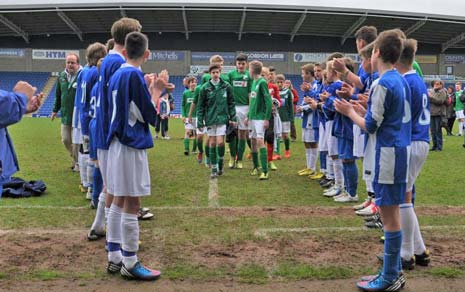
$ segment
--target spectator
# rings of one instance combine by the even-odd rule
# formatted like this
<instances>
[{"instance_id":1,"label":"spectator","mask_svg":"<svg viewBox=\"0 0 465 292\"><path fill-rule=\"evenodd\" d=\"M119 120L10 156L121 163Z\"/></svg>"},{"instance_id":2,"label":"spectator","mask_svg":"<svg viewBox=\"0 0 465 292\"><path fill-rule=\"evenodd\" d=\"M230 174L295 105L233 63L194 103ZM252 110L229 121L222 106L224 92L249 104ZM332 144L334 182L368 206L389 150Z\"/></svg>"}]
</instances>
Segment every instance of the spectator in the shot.
<instances>
[{"instance_id":1,"label":"spectator","mask_svg":"<svg viewBox=\"0 0 465 292\"><path fill-rule=\"evenodd\" d=\"M299 100L299 96L297 91L293 86L290 80L286 80L285 83L285 87L290 89L291 90L293 95L293 99L294 113L296 113L296 108ZM294 143L296 140L296 134L295 121L295 117L293 117L291 121L291 139Z\"/></svg>"},{"instance_id":2,"label":"spectator","mask_svg":"<svg viewBox=\"0 0 465 292\"><path fill-rule=\"evenodd\" d=\"M431 133L433 145L431 151L442 151L443 147L441 122L443 118L446 114L446 108L445 104L447 99L447 92L444 88L444 83L440 80L436 80L432 82L432 88L428 92L430 101L431 113Z\"/></svg>"},{"instance_id":3,"label":"spectator","mask_svg":"<svg viewBox=\"0 0 465 292\"><path fill-rule=\"evenodd\" d=\"M20 81L13 87L13 92L8 92L0 89L0 198L2 193L4 183L8 182L14 173L19 170L18 162L11 138L8 133L7 127L20 121L24 114L33 112L38 109L43 94L42 93L37 96L33 96L36 90L37 89L26 82Z\"/></svg>"},{"instance_id":4,"label":"spectator","mask_svg":"<svg viewBox=\"0 0 465 292\"><path fill-rule=\"evenodd\" d=\"M72 122L75 98L77 83L76 83L78 74L81 68L79 61L79 55L72 53L66 56L66 67L64 71L59 74L56 90L56 98L51 117L52 122L57 116L59 110L61 113L61 132L62 142L72 158L72 167L73 171L79 171L78 158L79 144L72 144Z\"/></svg>"},{"instance_id":5,"label":"spectator","mask_svg":"<svg viewBox=\"0 0 465 292\"><path fill-rule=\"evenodd\" d=\"M456 117L454 109L455 105L455 92L453 87L449 86L447 90L448 92L448 98L446 104L446 115L447 121L446 126L447 136L451 136L453 135L452 131L453 127Z\"/></svg>"},{"instance_id":6,"label":"spectator","mask_svg":"<svg viewBox=\"0 0 465 292\"><path fill-rule=\"evenodd\" d=\"M174 84L170 83L164 92L162 92L162 96L161 97L158 101L157 108L157 117L155 127L155 139L157 139L161 129L162 140L163 139L168 140L171 138L168 136L168 132L169 126L168 128L169 118L169 113L174 110L174 99L172 95L172 93L175 87ZM167 116L164 118L161 117L161 104L162 100L166 100L166 102L169 106L167 110L167 114L166 112L163 113ZM166 99L162 98L166 95Z\"/></svg>"}]
</instances>

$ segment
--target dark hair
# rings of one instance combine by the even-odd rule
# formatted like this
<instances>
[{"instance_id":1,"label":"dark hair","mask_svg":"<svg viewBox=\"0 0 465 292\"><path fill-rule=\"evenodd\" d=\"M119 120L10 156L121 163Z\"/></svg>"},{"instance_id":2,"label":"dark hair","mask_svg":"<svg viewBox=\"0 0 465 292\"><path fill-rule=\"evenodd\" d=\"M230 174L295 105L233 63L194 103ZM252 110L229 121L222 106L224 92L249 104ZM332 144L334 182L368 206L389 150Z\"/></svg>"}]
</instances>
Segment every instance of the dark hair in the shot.
<instances>
[{"instance_id":1,"label":"dark hair","mask_svg":"<svg viewBox=\"0 0 465 292\"><path fill-rule=\"evenodd\" d=\"M276 80L285 81L286 79L285 80L285 75L283 74L279 74L276 76Z\"/></svg>"},{"instance_id":2,"label":"dark hair","mask_svg":"<svg viewBox=\"0 0 465 292\"><path fill-rule=\"evenodd\" d=\"M269 66L269 69L270 73L273 72L277 71L275 70L277 69L273 66Z\"/></svg>"},{"instance_id":3,"label":"dark hair","mask_svg":"<svg viewBox=\"0 0 465 292\"><path fill-rule=\"evenodd\" d=\"M221 72L221 65L218 63L212 63L209 67L209 71L207 72L211 73L211 71L216 70L220 70Z\"/></svg>"},{"instance_id":4,"label":"dark hair","mask_svg":"<svg viewBox=\"0 0 465 292\"><path fill-rule=\"evenodd\" d=\"M395 64L399 60L401 53L403 49L403 42L399 35L396 31L392 30L388 30L382 32L377 38L374 45L374 50L378 49L380 53L380 57L384 63L388 63Z\"/></svg>"},{"instance_id":5,"label":"dark hair","mask_svg":"<svg viewBox=\"0 0 465 292\"><path fill-rule=\"evenodd\" d=\"M337 58L343 58L345 57L343 53L339 52L334 52L332 53L327 57L327 61L330 61Z\"/></svg>"},{"instance_id":6,"label":"dark hair","mask_svg":"<svg viewBox=\"0 0 465 292\"><path fill-rule=\"evenodd\" d=\"M241 53L237 55L235 60L238 62L242 62L243 61L247 62L248 60L248 55L244 54L245 53Z\"/></svg>"},{"instance_id":7,"label":"dark hair","mask_svg":"<svg viewBox=\"0 0 465 292\"><path fill-rule=\"evenodd\" d=\"M186 77L186 83L189 85L191 82L196 81L197 83L197 78L193 76L188 76L190 77Z\"/></svg>"},{"instance_id":8,"label":"dark hair","mask_svg":"<svg viewBox=\"0 0 465 292\"><path fill-rule=\"evenodd\" d=\"M107 51L109 51L113 49L115 44L115 42L113 38L109 39L108 39L106 43Z\"/></svg>"},{"instance_id":9,"label":"dark hair","mask_svg":"<svg viewBox=\"0 0 465 292\"><path fill-rule=\"evenodd\" d=\"M403 41L403 49L400 57L399 62L406 65L411 66L413 63L417 49L417 41L414 39L407 39Z\"/></svg>"},{"instance_id":10,"label":"dark hair","mask_svg":"<svg viewBox=\"0 0 465 292\"><path fill-rule=\"evenodd\" d=\"M125 44L126 35L132 32L140 32L142 27L139 22L138 20L131 18L125 18L127 17L118 20L118 21L114 22L111 28L111 34L116 44L123 45Z\"/></svg>"},{"instance_id":11,"label":"dark hair","mask_svg":"<svg viewBox=\"0 0 465 292\"><path fill-rule=\"evenodd\" d=\"M368 44L374 41L377 37L377 28L373 26L364 26L357 30L357 31L355 34L355 39L357 40L361 40L365 41L366 44Z\"/></svg>"},{"instance_id":12,"label":"dark hair","mask_svg":"<svg viewBox=\"0 0 465 292\"><path fill-rule=\"evenodd\" d=\"M143 34L139 32L132 32L127 35L125 41L125 49L127 53L128 58L131 59L137 59L143 56L148 47L148 38Z\"/></svg>"}]
</instances>

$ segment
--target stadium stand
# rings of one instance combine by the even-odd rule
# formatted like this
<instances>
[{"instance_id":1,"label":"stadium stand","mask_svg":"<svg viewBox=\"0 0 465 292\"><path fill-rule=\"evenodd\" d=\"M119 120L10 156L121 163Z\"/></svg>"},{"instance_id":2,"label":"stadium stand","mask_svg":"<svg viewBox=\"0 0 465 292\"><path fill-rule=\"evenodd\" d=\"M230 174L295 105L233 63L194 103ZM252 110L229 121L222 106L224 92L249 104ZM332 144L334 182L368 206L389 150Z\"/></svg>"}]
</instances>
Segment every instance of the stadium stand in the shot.
<instances>
[{"instance_id":1,"label":"stadium stand","mask_svg":"<svg viewBox=\"0 0 465 292\"><path fill-rule=\"evenodd\" d=\"M45 72L0 72L0 88L7 90L12 90L16 83L21 80L25 81L36 87L37 87L38 91L41 91L48 79L51 73Z\"/></svg>"}]
</instances>

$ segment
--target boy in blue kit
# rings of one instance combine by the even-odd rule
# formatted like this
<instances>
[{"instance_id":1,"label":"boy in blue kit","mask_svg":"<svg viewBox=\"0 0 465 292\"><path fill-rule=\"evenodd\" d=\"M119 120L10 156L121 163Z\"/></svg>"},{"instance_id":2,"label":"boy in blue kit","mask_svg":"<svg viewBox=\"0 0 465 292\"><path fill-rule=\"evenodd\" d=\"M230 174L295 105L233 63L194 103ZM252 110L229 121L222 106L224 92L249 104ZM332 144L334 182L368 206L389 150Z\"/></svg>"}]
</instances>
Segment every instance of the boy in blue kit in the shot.
<instances>
[{"instance_id":1,"label":"boy in blue kit","mask_svg":"<svg viewBox=\"0 0 465 292\"><path fill-rule=\"evenodd\" d=\"M91 118L89 112L90 110L91 92L98 79L97 62L106 55L106 47L102 44L97 42L89 45L86 51L87 66L81 71L78 83L80 87L80 96L76 95L81 108L80 113L81 129L84 153L89 153L89 145L90 147L89 138L90 135L89 130L89 125ZM94 163L90 157L86 160L86 173L88 185L87 199L92 199L93 187Z\"/></svg>"},{"instance_id":2,"label":"boy in blue kit","mask_svg":"<svg viewBox=\"0 0 465 292\"><path fill-rule=\"evenodd\" d=\"M107 184L107 162L109 145L107 142L108 132L111 115L109 111L109 105L112 100L108 96L108 83L112 75L125 63L125 59L122 53L126 35L132 32L141 30L141 25L136 19L126 18L121 18L112 25L111 34L114 41L113 49L109 51L107 56L103 60L99 72L99 85L97 95L100 101L96 103L96 118L95 145L97 149L97 154L98 162L104 186L104 190L99 197L99 201L105 201L105 207L104 211L108 226L106 234L107 238L107 242L111 241L113 232L112 228L120 229L121 210L116 208L110 211L110 206L112 205L113 195L106 190ZM120 266L109 264L107 270L111 273L120 272ZM120 262L114 259L116 264Z\"/></svg>"},{"instance_id":3,"label":"boy in blue kit","mask_svg":"<svg viewBox=\"0 0 465 292\"><path fill-rule=\"evenodd\" d=\"M430 107L427 89L423 80L413 68L412 66L417 48L417 41L413 39L406 39L404 42L404 48L400 58L396 64L396 68L400 74L402 74L409 85L411 92L412 132L411 153L410 157L406 197L404 203L400 205L400 216L402 232L402 246L401 250L402 266L406 269L413 269L416 263L423 266L429 265L430 259L429 252L426 248L420 230L418 220L413 207L412 189L416 179L418 176L429 153L429 147Z\"/></svg>"},{"instance_id":4,"label":"boy in blue kit","mask_svg":"<svg viewBox=\"0 0 465 292\"><path fill-rule=\"evenodd\" d=\"M365 116L361 117L363 110L359 107L355 110L354 106L345 100L337 100L335 104L336 110L352 119L358 125L369 134L365 152L364 169L364 175L367 180L372 183L375 194L375 203L380 209L380 213L384 226L384 232L385 236L383 269L378 275L366 277L357 283L357 287L364 291L398 291L405 285L405 279L401 271L401 265L400 252L402 240L402 233L400 227L400 210L399 205L404 202L407 184L408 168L408 161L410 146L411 132L410 90L406 81L394 68L394 64L398 61L403 49L402 40L396 31L391 30L381 33L375 41L372 58L372 69L379 72L380 78L373 83Z\"/></svg>"},{"instance_id":5,"label":"boy in blue kit","mask_svg":"<svg viewBox=\"0 0 465 292\"><path fill-rule=\"evenodd\" d=\"M140 208L140 197L150 195L151 185L147 154L147 149L154 147L149 125L155 125L157 113L153 101L157 103L161 89L156 87L157 83L154 76L148 77L149 85L139 67L148 59L149 54L147 37L138 32L127 34L123 54L127 61L113 75L108 83L109 107L111 114L107 142L110 146L108 151L107 190L114 196L110 212L122 212L119 220L113 220L110 216L108 229L112 231L112 235L108 239L109 270L113 271L120 267L122 277L141 280L156 280L160 275L159 271L146 268L138 261L137 254L139 246L139 227L137 214Z\"/></svg>"},{"instance_id":6,"label":"boy in blue kit","mask_svg":"<svg viewBox=\"0 0 465 292\"><path fill-rule=\"evenodd\" d=\"M315 81L315 68L313 64L307 64L301 67L301 74L303 83L302 83L300 88L304 93L304 97L301 106L298 106L296 110L298 113L302 113L302 140L304 144L306 156L306 167L298 172L298 175L303 176L308 176L316 174L316 164L318 152L318 130L314 130L313 122L314 120L313 116L316 114L314 109L310 108L310 100L318 98L317 93L312 86Z\"/></svg>"}]
</instances>

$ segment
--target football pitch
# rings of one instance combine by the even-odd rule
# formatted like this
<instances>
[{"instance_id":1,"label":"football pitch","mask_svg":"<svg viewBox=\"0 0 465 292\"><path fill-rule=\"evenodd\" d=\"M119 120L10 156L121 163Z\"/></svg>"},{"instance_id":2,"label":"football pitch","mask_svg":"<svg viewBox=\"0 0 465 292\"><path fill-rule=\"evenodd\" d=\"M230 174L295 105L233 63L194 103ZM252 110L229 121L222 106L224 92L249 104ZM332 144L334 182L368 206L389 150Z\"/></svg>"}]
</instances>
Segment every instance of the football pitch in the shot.
<instances>
[{"instance_id":1,"label":"football pitch","mask_svg":"<svg viewBox=\"0 0 465 292\"><path fill-rule=\"evenodd\" d=\"M288 291L355 291L355 280L364 274L375 273L380 267L375 255L382 252L381 231L363 229L363 220L355 215L350 204L340 204L322 196L322 190L318 183L297 175L297 171L304 167L305 156L298 126L298 141L291 144L291 158L277 161L278 171L271 172L269 181L261 181L249 174L252 167L251 161L245 161L243 170L229 169L214 183L209 178L209 168L197 163L195 155L183 156L183 126L180 120L170 120L170 140L155 140L155 147L148 151L152 183L152 195L142 200L143 206L151 208L155 216L152 220L140 222L142 243L139 257L144 264L162 270L162 280L154 283L129 283L118 277L105 274L106 260L104 241L87 242L86 234L93 220L95 211L90 209L84 194L79 192L79 174L70 171L71 161L61 143L60 122L47 119L24 118L20 123L9 128L19 158L21 171L16 175L27 180L42 179L48 186L47 193L40 197L21 199L1 198L0 203L0 290L11 291L26 288L55 291L75 290L80 291L153 291L158 288L162 291L263 291L267 290ZM465 233L463 137L444 136L445 143L443 152L431 152L416 184L417 195L416 208L426 245L432 252L431 267L417 267L412 271L406 271L407 281L406 291L462 291L465 278ZM358 197L366 198L363 180L359 179ZM226 153L225 166L229 157Z\"/></svg>"}]
</instances>

